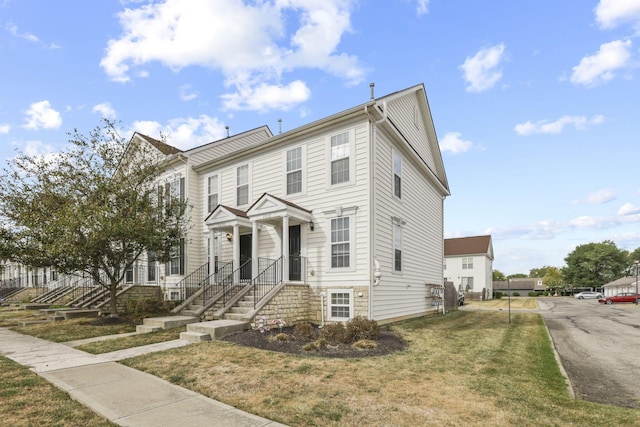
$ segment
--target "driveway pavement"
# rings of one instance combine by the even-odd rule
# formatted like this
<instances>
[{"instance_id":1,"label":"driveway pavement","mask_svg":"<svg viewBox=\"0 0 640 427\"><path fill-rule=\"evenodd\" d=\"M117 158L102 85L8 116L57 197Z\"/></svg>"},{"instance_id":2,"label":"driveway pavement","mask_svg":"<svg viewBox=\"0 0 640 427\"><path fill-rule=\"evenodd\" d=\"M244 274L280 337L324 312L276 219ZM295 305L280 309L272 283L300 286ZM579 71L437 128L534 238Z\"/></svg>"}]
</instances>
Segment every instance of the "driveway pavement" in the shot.
<instances>
[{"instance_id":1,"label":"driveway pavement","mask_svg":"<svg viewBox=\"0 0 640 427\"><path fill-rule=\"evenodd\" d=\"M543 298L539 300L542 316L547 326L558 354L572 384L577 398L594 402L640 409L640 307L630 304L620 304L604 305L595 300L579 300L563 297L561 298Z\"/></svg>"}]
</instances>

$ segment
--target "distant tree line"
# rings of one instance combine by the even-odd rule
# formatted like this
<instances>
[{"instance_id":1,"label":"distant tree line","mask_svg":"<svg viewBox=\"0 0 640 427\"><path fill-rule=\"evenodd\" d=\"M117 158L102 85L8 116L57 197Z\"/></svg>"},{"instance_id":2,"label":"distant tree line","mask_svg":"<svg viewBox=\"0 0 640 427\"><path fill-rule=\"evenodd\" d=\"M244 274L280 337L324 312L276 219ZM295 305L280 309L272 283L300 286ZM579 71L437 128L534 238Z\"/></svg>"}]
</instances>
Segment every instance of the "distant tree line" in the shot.
<instances>
[{"instance_id":1,"label":"distant tree line","mask_svg":"<svg viewBox=\"0 0 640 427\"><path fill-rule=\"evenodd\" d=\"M631 252L618 248L614 242L609 239L599 243L589 243L578 246L564 258L566 265L561 268L546 266L531 269L528 275L522 273L506 275L498 270L493 270L493 281L504 281L508 279L529 277L542 278L544 285L550 288L571 287L587 287L596 288L622 277L635 275L635 261L640 261L640 247Z\"/></svg>"}]
</instances>

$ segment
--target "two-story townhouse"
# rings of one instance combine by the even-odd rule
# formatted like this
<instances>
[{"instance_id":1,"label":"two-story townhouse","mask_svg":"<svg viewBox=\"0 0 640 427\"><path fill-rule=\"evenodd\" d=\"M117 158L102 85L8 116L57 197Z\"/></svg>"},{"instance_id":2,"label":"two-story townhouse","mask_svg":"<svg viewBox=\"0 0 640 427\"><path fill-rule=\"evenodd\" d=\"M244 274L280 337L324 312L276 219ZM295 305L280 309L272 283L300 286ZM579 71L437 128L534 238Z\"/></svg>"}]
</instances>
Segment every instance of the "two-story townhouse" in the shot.
<instances>
[{"instance_id":1,"label":"two-story townhouse","mask_svg":"<svg viewBox=\"0 0 640 427\"><path fill-rule=\"evenodd\" d=\"M420 84L379 98L374 98L373 85L367 102L292 130L275 135L265 126L184 151L137 132L131 139L154 148L162 159L164 172L158 183L163 195L185 199L190 205L188 226L183 243L174 249L171 261L159 267L150 253L140 260L130 278L162 285L167 298L188 300L185 283L194 283L203 289L208 286L220 286L223 291L215 295L217 312L225 312L238 302L238 295L227 298L227 287L239 288L238 294L254 294L254 309L244 316L248 320L264 315L270 318L280 317L291 323L302 319L318 323L329 321L345 321L357 316L387 322L424 315L437 309L435 289L443 286L443 204L450 191L424 87Z\"/></svg>"},{"instance_id":2,"label":"two-story townhouse","mask_svg":"<svg viewBox=\"0 0 640 427\"><path fill-rule=\"evenodd\" d=\"M484 299L491 299L493 294L492 285L492 265L494 257L491 235L482 235L469 237L445 239L444 244L444 277L446 281L453 283L460 292L482 293Z\"/></svg>"}]
</instances>

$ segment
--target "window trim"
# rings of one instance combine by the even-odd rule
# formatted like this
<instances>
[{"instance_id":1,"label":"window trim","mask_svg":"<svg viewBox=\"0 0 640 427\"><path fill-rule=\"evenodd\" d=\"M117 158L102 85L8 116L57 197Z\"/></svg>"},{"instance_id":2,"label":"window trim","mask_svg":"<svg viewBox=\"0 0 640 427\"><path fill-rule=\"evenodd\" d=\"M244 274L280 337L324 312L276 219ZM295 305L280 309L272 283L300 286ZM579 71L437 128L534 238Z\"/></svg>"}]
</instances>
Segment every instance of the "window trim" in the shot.
<instances>
[{"instance_id":1,"label":"window trim","mask_svg":"<svg viewBox=\"0 0 640 427\"><path fill-rule=\"evenodd\" d=\"M341 322L345 322L354 318L354 293L353 289L335 288L327 290L327 320L330 321ZM332 304L332 294L348 294L349 298L348 309L349 307L349 317L336 317L332 316L332 307L346 307L348 304Z\"/></svg>"},{"instance_id":2,"label":"window trim","mask_svg":"<svg viewBox=\"0 0 640 427\"><path fill-rule=\"evenodd\" d=\"M355 262L356 228L356 217L357 207L344 208L340 207L333 210L324 212L326 220L326 230L328 230L328 235L326 247L326 264L327 266L326 271L329 273L339 273L356 270ZM349 267L332 267L332 247L333 243L331 239L331 226L334 219L344 218L345 217L349 218Z\"/></svg>"},{"instance_id":3,"label":"window trim","mask_svg":"<svg viewBox=\"0 0 640 427\"><path fill-rule=\"evenodd\" d=\"M473 257L463 257L462 260L462 269L465 270L473 270Z\"/></svg>"},{"instance_id":4,"label":"window trim","mask_svg":"<svg viewBox=\"0 0 640 427\"><path fill-rule=\"evenodd\" d=\"M392 192L394 199L398 200L398 201L402 200L402 183L403 179L402 175L404 159L400 152L396 149L392 149ZM400 195L397 194L396 189L396 175L399 179L399 191ZM399 174L396 173L396 160L400 161L399 162L400 168Z\"/></svg>"},{"instance_id":5,"label":"window trim","mask_svg":"<svg viewBox=\"0 0 640 427\"><path fill-rule=\"evenodd\" d=\"M252 169L250 163L245 163L235 167L235 175L234 180L235 184L234 189L235 187L235 201L236 207L247 206L251 204L251 199L252 187L251 183L252 181L251 176L252 178ZM239 204L238 195L238 190L241 186L238 186L238 173L239 169L246 166L247 168L247 183L242 185L242 186L246 185L247 187L247 203L243 204Z\"/></svg>"},{"instance_id":6,"label":"window trim","mask_svg":"<svg viewBox=\"0 0 640 427\"><path fill-rule=\"evenodd\" d=\"M205 176L204 179L204 185L206 192L204 203L205 208L206 212L205 211L205 216L211 213L216 206L220 204L221 181L221 177L220 173L213 173ZM215 193L210 192L209 182L212 177L217 177L217 186ZM213 207L209 206L209 199L212 194L217 194L217 205Z\"/></svg>"},{"instance_id":7,"label":"window trim","mask_svg":"<svg viewBox=\"0 0 640 427\"><path fill-rule=\"evenodd\" d=\"M307 167L306 160L306 145L298 145L289 148L283 151L283 193L288 197L295 197L306 194L306 171ZM288 193L288 178L289 174L296 171L300 171L301 175L301 188L299 192L292 193ZM300 149L300 168L295 170L289 171L288 168L288 153L296 149Z\"/></svg>"},{"instance_id":8,"label":"window trim","mask_svg":"<svg viewBox=\"0 0 640 427\"><path fill-rule=\"evenodd\" d=\"M355 177L355 131L354 127L349 129L344 129L327 135L326 140L326 153L327 157L326 166L326 188L329 189L339 188L356 184ZM332 162L333 164L331 142L331 138L345 133L349 134L348 135L349 140L348 144L349 150L348 162L349 166L349 180L336 184L332 184Z\"/></svg>"},{"instance_id":9,"label":"window trim","mask_svg":"<svg viewBox=\"0 0 640 427\"><path fill-rule=\"evenodd\" d=\"M403 269L402 262L403 248L403 244L402 240L403 236L403 226L394 222L393 227L393 250L392 257L393 273L402 273ZM396 251L400 251L400 264L399 269L397 268ZM398 241L397 240L399 236L399 249L397 245Z\"/></svg>"}]
</instances>

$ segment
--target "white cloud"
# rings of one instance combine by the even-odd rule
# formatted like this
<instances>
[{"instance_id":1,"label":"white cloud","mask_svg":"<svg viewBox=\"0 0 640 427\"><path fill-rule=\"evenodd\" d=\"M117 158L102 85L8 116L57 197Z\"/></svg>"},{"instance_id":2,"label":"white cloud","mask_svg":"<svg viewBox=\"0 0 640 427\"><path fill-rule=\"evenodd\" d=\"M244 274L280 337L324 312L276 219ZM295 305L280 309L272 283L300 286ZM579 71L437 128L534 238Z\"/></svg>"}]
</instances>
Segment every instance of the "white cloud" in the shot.
<instances>
[{"instance_id":1,"label":"white cloud","mask_svg":"<svg viewBox=\"0 0 640 427\"><path fill-rule=\"evenodd\" d=\"M33 43L37 43L47 48L54 49L60 48L61 47L54 43L47 44L41 41L36 35L27 32L25 33L20 33L17 26L12 23L8 23L5 27L9 33L13 35L14 37L21 38L28 41Z\"/></svg>"},{"instance_id":2,"label":"white cloud","mask_svg":"<svg viewBox=\"0 0 640 427\"><path fill-rule=\"evenodd\" d=\"M0 124L0 135L3 134L8 134L11 128L9 124Z\"/></svg>"},{"instance_id":3,"label":"white cloud","mask_svg":"<svg viewBox=\"0 0 640 427\"><path fill-rule=\"evenodd\" d=\"M589 204L601 204L606 203L610 201L615 200L616 196L614 191L610 189L603 189L590 194L586 198L585 202Z\"/></svg>"},{"instance_id":4,"label":"white cloud","mask_svg":"<svg viewBox=\"0 0 640 427\"><path fill-rule=\"evenodd\" d=\"M598 115L594 116L590 119L584 116L571 116L565 115L555 121L551 122L544 120L533 123L529 121L521 124L517 124L513 129L520 135L528 135L537 133L542 134L557 134L562 132L566 126L572 126L577 130L585 130L590 125L599 124L603 123L604 119L603 115Z\"/></svg>"},{"instance_id":5,"label":"white cloud","mask_svg":"<svg viewBox=\"0 0 640 427\"><path fill-rule=\"evenodd\" d=\"M632 205L631 203L627 203L620 207L620 208L617 213L622 216L633 215L640 214L640 207Z\"/></svg>"},{"instance_id":6,"label":"white cloud","mask_svg":"<svg viewBox=\"0 0 640 427\"><path fill-rule=\"evenodd\" d=\"M422 15L428 13L429 9L428 10L429 2L431 0L417 0L417 6L416 10L418 15Z\"/></svg>"},{"instance_id":7,"label":"white cloud","mask_svg":"<svg viewBox=\"0 0 640 427\"><path fill-rule=\"evenodd\" d=\"M310 91L304 82L297 80L286 86L261 84L253 87L249 85L239 85L238 92L231 94L226 94L222 96L225 109L232 110L237 110L266 111L270 109L274 109L286 111L294 107L295 105L305 101L310 97Z\"/></svg>"},{"instance_id":8,"label":"white cloud","mask_svg":"<svg viewBox=\"0 0 640 427\"><path fill-rule=\"evenodd\" d=\"M460 67L463 71L463 76L467 85L466 90L469 92L481 92L492 88L502 77L502 71L499 67L504 58L505 44L500 44L479 50L473 57L467 57L465 61Z\"/></svg>"},{"instance_id":9,"label":"white cloud","mask_svg":"<svg viewBox=\"0 0 640 427\"><path fill-rule=\"evenodd\" d=\"M181 86L180 86L179 90L180 94L180 98L184 101L190 101L198 97L198 92L194 90L193 89L189 84L185 84Z\"/></svg>"},{"instance_id":10,"label":"white cloud","mask_svg":"<svg viewBox=\"0 0 640 427\"><path fill-rule=\"evenodd\" d=\"M615 77L615 71L628 67L630 63L632 40L617 40L612 42L606 43L601 45L599 50L595 55L583 57L578 66L573 67L573 72L571 76L570 81L575 84L581 84L590 87L607 82Z\"/></svg>"},{"instance_id":11,"label":"white cloud","mask_svg":"<svg viewBox=\"0 0 640 427\"><path fill-rule=\"evenodd\" d=\"M470 141L466 141L460 138L462 133L456 132L448 132L439 142L440 148L443 153L448 151L454 154L456 154L468 151L473 147L473 143Z\"/></svg>"},{"instance_id":12,"label":"white cloud","mask_svg":"<svg viewBox=\"0 0 640 427\"><path fill-rule=\"evenodd\" d=\"M51 145L43 143L40 141L27 141L22 149L22 150L27 156L36 157L40 157L42 156L47 157L57 152L54 149Z\"/></svg>"},{"instance_id":13,"label":"white cloud","mask_svg":"<svg viewBox=\"0 0 640 427\"><path fill-rule=\"evenodd\" d=\"M624 22L633 22L637 27L640 23L640 1L636 0L600 0L594 11L596 15L596 20L601 27L607 29L614 28Z\"/></svg>"},{"instance_id":14,"label":"white cloud","mask_svg":"<svg viewBox=\"0 0 640 427\"><path fill-rule=\"evenodd\" d=\"M189 66L199 66L220 70L230 84L240 83L235 92L228 95L236 101L230 103L245 108L251 105L251 100L237 98L250 86L248 93L259 91L261 86L281 87L282 74L300 67L318 69L343 79L349 84L356 84L364 80L364 71L356 57L337 51L342 36L351 31L350 16L355 0L331 0L318 1L296 0L277 0L246 3L235 0L192 0L187 3L181 0L167 0L163 2L143 5L138 8L127 8L118 15L123 31L119 38L109 40L101 65L112 80L123 82L129 81L133 72L140 71L147 64L158 62L176 71ZM295 102L299 102L298 92L292 91ZM258 108L265 108L268 103L258 102ZM277 108L281 108L283 100L277 99Z\"/></svg>"},{"instance_id":15,"label":"white cloud","mask_svg":"<svg viewBox=\"0 0 640 427\"><path fill-rule=\"evenodd\" d=\"M31 42L37 43L39 41L38 37L30 33L20 33L18 32L18 28L15 24L9 23L7 24L6 25L6 29L15 37L21 38Z\"/></svg>"},{"instance_id":16,"label":"white cloud","mask_svg":"<svg viewBox=\"0 0 640 427\"><path fill-rule=\"evenodd\" d=\"M104 102L94 106L92 110L95 113L100 113L103 118L110 119L114 119L117 115L115 110L113 108L109 102Z\"/></svg>"},{"instance_id":17,"label":"white cloud","mask_svg":"<svg viewBox=\"0 0 640 427\"><path fill-rule=\"evenodd\" d=\"M210 142L220 139L226 136L226 131L223 123L216 118L213 118L206 115L201 115L197 118L179 118L173 119L164 125L155 121L135 121L132 126L132 131L137 131L157 139L161 134L167 137L167 143L177 148L184 150L189 149Z\"/></svg>"},{"instance_id":18,"label":"white cloud","mask_svg":"<svg viewBox=\"0 0 640 427\"><path fill-rule=\"evenodd\" d=\"M49 129L58 129L62 124L62 119L60 113L52 108L49 101L45 100L31 104L30 108L26 112L26 121L25 128L35 130L42 128Z\"/></svg>"}]
</instances>

